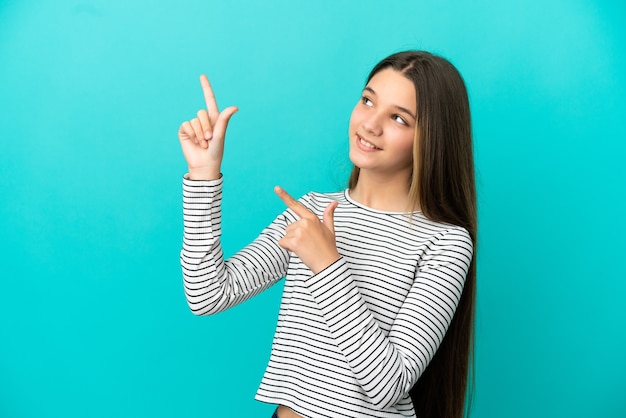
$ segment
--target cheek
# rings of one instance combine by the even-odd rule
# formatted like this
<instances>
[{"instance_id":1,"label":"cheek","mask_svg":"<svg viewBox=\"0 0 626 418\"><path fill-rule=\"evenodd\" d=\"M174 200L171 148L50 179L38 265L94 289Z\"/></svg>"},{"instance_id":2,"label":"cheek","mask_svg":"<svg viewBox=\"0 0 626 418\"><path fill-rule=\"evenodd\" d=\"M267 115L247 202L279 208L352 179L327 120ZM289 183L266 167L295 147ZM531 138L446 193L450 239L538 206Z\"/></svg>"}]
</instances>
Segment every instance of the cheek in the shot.
<instances>
[{"instance_id":1,"label":"cheek","mask_svg":"<svg viewBox=\"0 0 626 418\"><path fill-rule=\"evenodd\" d=\"M410 134L412 135L408 135L405 139L405 144L407 151L411 151L413 150L414 142L414 135Z\"/></svg>"},{"instance_id":2,"label":"cheek","mask_svg":"<svg viewBox=\"0 0 626 418\"><path fill-rule=\"evenodd\" d=\"M353 110L353 111L351 114L349 121L349 132L351 136L355 131L356 129L356 119L355 115L356 111Z\"/></svg>"},{"instance_id":3,"label":"cheek","mask_svg":"<svg viewBox=\"0 0 626 418\"><path fill-rule=\"evenodd\" d=\"M410 149L412 149L415 142L415 139L416 133L414 129L408 129L403 132L403 141L406 147Z\"/></svg>"},{"instance_id":4,"label":"cheek","mask_svg":"<svg viewBox=\"0 0 626 418\"><path fill-rule=\"evenodd\" d=\"M402 134L397 137L397 143L400 150L412 158L413 153L414 139L414 133L403 132Z\"/></svg>"},{"instance_id":5,"label":"cheek","mask_svg":"<svg viewBox=\"0 0 626 418\"><path fill-rule=\"evenodd\" d=\"M353 133L356 131L360 124L363 118L363 111L359 109L359 108L358 104L353 110L350 117L349 127L351 132Z\"/></svg>"}]
</instances>

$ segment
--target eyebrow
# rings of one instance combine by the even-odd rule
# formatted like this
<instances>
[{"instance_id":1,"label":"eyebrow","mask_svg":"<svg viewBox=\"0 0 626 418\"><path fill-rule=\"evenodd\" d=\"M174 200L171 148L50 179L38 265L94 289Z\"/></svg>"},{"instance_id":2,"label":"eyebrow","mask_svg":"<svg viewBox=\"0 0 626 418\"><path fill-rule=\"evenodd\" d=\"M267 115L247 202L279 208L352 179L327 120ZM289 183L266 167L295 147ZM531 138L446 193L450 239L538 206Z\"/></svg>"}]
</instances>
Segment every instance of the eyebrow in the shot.
<instances>
[{"instance_id":1,"label":"eyebrow","mask_svg":"<svg viewBox=\"0 0 626 418\"><path fill-rule=\"evenodd\" d=\"M411 111L404 107L396 105L394 105L397 109L409 115L415 120L417 120L416 116L415 116ZM368 91L374 95L378 95L377 94L371 87L367 86L364 89L364 91Z\"/></svg>"}]
</instances>

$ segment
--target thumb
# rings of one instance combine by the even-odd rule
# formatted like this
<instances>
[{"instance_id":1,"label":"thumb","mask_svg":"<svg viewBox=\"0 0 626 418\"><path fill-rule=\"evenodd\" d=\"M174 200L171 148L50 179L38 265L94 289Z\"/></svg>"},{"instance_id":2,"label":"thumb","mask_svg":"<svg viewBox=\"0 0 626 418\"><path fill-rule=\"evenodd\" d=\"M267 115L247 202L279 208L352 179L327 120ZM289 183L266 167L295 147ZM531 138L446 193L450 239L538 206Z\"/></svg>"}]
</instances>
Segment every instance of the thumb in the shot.
<instances>
[{"instance_id":1,"label":"thumb","mask_svg":"<svg viewBox=\"0 0 626 418\"><path fill-rule=\"evenodd\" d=\"M221 111L216 122L214 127L214 131L216 131L225 134L230 119L239 109L235 106L231 106Z\"/></svg>"},{"instance_id":2,"label":"thumb","mask_svg":"<svg viewBox=\"0 0 626 418\"><path fill-rule=\"evenodd\" d=\"M333 201L325 208L323 216L323 223L330 231L333 235L335 234L334 225L334 212L337 206L338 206L338 202L334 201Z\"/></svg>"}]
</instances>

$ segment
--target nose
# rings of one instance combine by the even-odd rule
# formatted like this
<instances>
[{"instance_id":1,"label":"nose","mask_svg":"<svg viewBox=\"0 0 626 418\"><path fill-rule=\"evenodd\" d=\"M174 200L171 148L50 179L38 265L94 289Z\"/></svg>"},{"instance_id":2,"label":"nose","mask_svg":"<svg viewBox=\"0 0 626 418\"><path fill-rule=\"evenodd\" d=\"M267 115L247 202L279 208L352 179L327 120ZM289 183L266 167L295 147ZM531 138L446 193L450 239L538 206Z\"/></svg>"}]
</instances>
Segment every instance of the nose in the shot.
<instances>
[{"instance_id":1,"label":"nose","mask_svg":"<svg viewBox=\"0 0 626 418\"><path fill-rule=\"evenodd\" d=\"M381 115L377 112L374 111L369 114L368 117L363 120L362 125L363 128L366 132L376 136L380 136L382 134L382 130Z\"/></svg>"}]
</instances>

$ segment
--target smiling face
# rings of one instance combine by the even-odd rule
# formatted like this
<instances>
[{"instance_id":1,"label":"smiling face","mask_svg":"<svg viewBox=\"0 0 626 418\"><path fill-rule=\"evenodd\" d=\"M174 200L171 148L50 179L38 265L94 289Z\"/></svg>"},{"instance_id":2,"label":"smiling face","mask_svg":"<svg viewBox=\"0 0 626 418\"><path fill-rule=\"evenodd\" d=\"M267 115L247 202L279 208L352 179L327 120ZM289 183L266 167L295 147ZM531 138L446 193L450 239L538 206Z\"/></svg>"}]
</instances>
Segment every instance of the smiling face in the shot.
<instances>
[{"instance_id":1,"label":"smiling face","mask_svg":"<svg viewBox=\"0 0 626 418\"><path fill-rule=\"evenodd\" d=\"M414 84L398 71L388 68L382 70L373 76L363 91L362 96L352 112L349 128L350 152L350 158L353 164L361 169L361 174L365 171L390 177L406 177L407 181L411 174L413 161L413 147L417 121L416 96Z\"/></svg>"}]
</instances>

